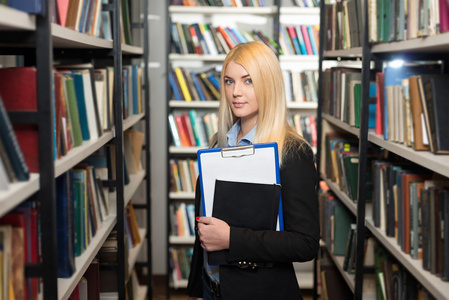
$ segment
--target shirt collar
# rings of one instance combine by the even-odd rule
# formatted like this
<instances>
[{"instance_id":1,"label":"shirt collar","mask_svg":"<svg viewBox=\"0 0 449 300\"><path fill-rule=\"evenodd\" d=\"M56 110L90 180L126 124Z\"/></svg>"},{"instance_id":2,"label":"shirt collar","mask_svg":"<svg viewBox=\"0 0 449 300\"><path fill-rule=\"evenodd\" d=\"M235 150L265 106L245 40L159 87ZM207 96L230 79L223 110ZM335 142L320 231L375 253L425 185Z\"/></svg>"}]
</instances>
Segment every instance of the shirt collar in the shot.
<instances>
[{"instance_id":1,"label":"shirt collar","mask_svg":"<svg viewBox=\"0 0 449 300\"><path fill-rule=\"evenodd\" d=\"M252 144L252 143L257 125L254 126L251 131L246 134L237 144L237 137L239 132L241 128L241 121L239 118L237 121L228 132L227 135L228 142L228 146L237 146L248 145Z\"/></svg>"}]
</instances>

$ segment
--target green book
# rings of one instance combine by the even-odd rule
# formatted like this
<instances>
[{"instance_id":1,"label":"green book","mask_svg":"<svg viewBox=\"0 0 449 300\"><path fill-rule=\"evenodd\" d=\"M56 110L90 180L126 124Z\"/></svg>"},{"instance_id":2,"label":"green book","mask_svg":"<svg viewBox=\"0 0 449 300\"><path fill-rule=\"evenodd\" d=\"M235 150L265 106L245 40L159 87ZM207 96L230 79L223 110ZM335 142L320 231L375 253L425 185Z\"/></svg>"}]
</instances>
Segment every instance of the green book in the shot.
<instances>
[{"instance_id":1,"label":"green book","mask_svg":"<svg viewBox=\"0 0 449 300\"><path fill-rule=\"evenodd\" d=\"M73 137L73 148L81 145L83 141L80 123L79 119L79 115L75 90L73 79L70 75L66 74L65 73L64 77L66 96L68 104L70 121Z\"/></svg>"},{"instance_id":2,"label":"green book","mask_svg":"<svg viewBox=\"0 0 449 300\"><path fill-rule=\"evenodd\" d=\"M334 233L333 250L333 254L337 256L344 256L346 252L347 241L348 235L351 225L351 224L355 222L355 219L344 205L336 205L334 208Z\"/></svg>"},{"instance_id":3,"label":"green book","mask_svg":"<svg viewBox=\"0 0 449 300\"><path fill-rule=\"evenodd\" d=\"M358 83L354 85L354 101L355 119L355 126L356 128L360 128L360 119L361 101L361 84Z\"/></svg>"}]
</instances>

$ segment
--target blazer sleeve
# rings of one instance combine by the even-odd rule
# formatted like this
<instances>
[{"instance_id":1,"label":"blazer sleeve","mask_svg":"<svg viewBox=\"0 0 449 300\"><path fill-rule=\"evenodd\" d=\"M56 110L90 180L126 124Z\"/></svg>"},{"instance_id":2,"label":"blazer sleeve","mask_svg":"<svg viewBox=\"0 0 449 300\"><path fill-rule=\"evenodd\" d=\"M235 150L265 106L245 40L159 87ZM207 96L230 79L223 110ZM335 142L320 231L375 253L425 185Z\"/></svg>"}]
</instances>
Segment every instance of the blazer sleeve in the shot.
<instances>
[{"instance_id":1,"label":"blazer sleeve","mask_svg":"<svg viewBox=\"0 0 449 300\"><path fill-rule=\"evenodd\" d=\"M203 290L202 280L203 258L203 250L200 244L198 234L197 226L195 226L195 237L194 248L191 262L191 266L189 275L188 284L186 292L189 296L202 298ZM199 179L198 179L196 184L195 197L195 216L200 216L199 210L200 206L201 194Z\"/></svg>"},{"instance_id":2,"label":"blazer sleeve","mask_svg":"<svg viewBox=\"0 0 449 300\"><path fill-rule=\"evenodd\" d=\"M247 261L252 262L270 262L277 263L298 261L302 262L311 260L315 258L319 247L320 230L319 219L318 199L316 185L317 176L312 149L308 146L285 156L280 173L282 187L281 191L284 221L284 231L254 231L250 229L231 227L230 238L229 262Z\"/></svg>"}]
</instances>

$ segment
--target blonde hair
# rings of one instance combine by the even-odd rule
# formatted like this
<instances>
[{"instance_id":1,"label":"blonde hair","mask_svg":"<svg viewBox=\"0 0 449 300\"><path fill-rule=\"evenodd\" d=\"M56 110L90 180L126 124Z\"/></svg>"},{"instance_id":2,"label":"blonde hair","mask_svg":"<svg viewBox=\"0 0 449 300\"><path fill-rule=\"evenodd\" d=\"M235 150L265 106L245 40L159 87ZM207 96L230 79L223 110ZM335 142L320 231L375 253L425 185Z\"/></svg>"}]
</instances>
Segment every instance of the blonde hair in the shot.
<instances>
[{"instance_id":1,"label":"blonde hair","mask_svg":"<svg viewBox=\"0 0 449 300\"><path fill-rule=\"evenodd\" d=\"M274 52L262 42L249 42L236 45L228 54L224 62L220 82L220 93L221 91L219 114L219 121L217 138L218 146L223 147L227 146L227 133L233 125L238 119L233 113L226 99L224 88L224 76L229 62L233 61L245 68L252 80L259 108L257 126L253 142L258 143L276 142L278 145L280 162L282 162L282 156L294 145L298 145L298 140L300 145L306 144L305 140L292 128L288 122L288 115L286 103L284 84L282 73L278 60Z\"/></svg>"}]
</instances>

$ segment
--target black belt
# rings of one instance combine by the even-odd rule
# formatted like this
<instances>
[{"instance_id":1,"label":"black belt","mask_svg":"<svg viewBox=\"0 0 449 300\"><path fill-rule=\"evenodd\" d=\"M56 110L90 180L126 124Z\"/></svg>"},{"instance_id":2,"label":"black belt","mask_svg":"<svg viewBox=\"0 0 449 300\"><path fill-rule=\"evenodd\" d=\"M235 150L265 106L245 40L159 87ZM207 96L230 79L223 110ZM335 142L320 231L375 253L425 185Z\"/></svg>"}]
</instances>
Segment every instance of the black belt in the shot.
<instances>
[{"instance_id":1,"label":"black belt","mask_svg":"<svg viewBox=\"0 0 449 300\"><path fill-rule=\"evenodd\" d=\"M207 285L207 286L211 293L217 297L221 297L220 286L220 284L212 279L210 277L204 269L203 270L203 276Z\"/></svg>"}]
</instances>

